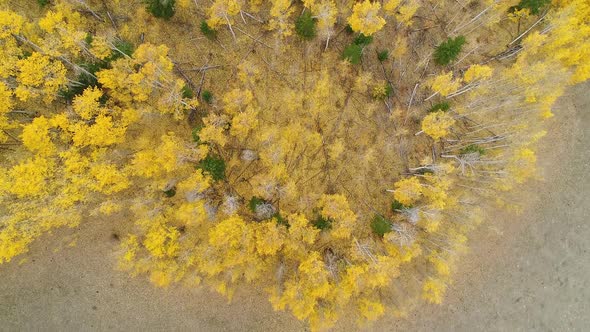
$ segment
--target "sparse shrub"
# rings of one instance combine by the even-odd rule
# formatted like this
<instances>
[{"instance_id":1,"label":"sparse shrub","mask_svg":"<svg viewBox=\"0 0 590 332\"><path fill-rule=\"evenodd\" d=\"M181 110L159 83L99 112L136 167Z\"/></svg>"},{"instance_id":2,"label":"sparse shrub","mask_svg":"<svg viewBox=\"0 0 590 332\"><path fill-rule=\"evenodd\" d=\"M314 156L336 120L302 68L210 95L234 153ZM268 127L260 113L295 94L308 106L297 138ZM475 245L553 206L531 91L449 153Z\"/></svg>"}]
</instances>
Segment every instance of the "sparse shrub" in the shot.
<instances>
[{"instance_id":1,"label":"sparse shrub","mask_svg":"<svg viewBox=\"0 0 590 332\"><path fill-rule=\"evenodd\" d=\"M164 195L169 198L174 197L176 194L176 187L172 187L163 191Z\"/></svg>"},{"instance_id":2,"label":"sparse shrub","mask_svg":"<svg viewBox=\"0 0 590 332\"><path fill-rule=\"evenodd\" d=\"M275 220L276 220L277 224L284 226L288 228L290 227L290 223L289 225L287 218L286 220L281 214L277 212L277 213L274 214L272 218Z\"/></svg>"},{"instance_id":3,"label":"sparse shrub","mask_svg":"<svg viewBox=\"0 0 590 332\"><path fill-rule=\"evenodd\" d=\"M373 36L366 36L362 34L357 35L354 40L352 44L348 45L344 50L342 55L343 59L347 60L353 64L359 64L361 60L363 50L367 45L371 44L373 40Z\"/></svg>"},{"instance_id":4,"label":"sparse shrub","mask_svg":"<svg viewBox=\"0 0 590 332\"><path fill-rule=\"evenodd\" d=\"M202 130L203 126L198 126L194 128L193 127L192 133L191 131L192 137L194 142L198 144L202 142L201 141L199 135L200 131Z\"/></svg>"},{"instance_id":5,"label":"sparse shrub","mask_svg":"<svg viewBox=\"0 0 590 332\"><path fill-rule=\"evenodd\" d=\"M429 113L433 113L439 111L447 112L450 108L450 104L447 102L441 102L432 106L428 111Z\"/></svg>"},{"instance_id":6,"label":"sparse shrub","mask_svg":"<svg viewBox=\"0 0 590 332\"><path fill-rule=\"evenodd\" d=\"M410 205L407 206L394 199L391 205L391 208L393 212L399 212L400 210L412 208L412 206Z\"/></svg>"},{"instance_id":7,"label":"sparse shrub","mask_svg":"<svg viewBox=\"0 0 590 332\"><path fill-rule=\"evenodd\" d=\"M184 85L182 89L182 97L186 99L190 99L194 97L194 93L190 87L186 85Z\"/></svg>"},{"instance_id":8,"label":"sparse shrub","mask_svg":"<svg viewBox=\"0 0 590 332\"><path fill-rule=\"evenodd\" d=\"M388 98L392 95L393 91L391 84L387 82L382 82L384 83L378 84L373 88L372 95L375 99L378 99L383 100Z\"/></svg>"},{"instance_id":9,"label":"sparse shrub","mask_svg":"<svg viewBox=\"0 0 590 332\"><path fill-rule=\"evenodd\" d=\"M265 203L265 201L259 197L253 196L250 200L248 204L248 206L251 212L255 213L258 205Z\"/></svg>"},{"instance_id":10,"label":"sparse shrub","mask_svg":"<svg viewBox=\"0 0 590 332\"><path fill-rule=\"evenodd\" d=\"M225 167L226 169L225 161L221 158L209 155L199 162L198 168L202 169L205 173L210 175L214 181L219 181L225 179Z\"/></svg>"},{"instance_id":11,"label":"sparse shrub","mask_svg":"<svg viewBox=\"0 0 590 332\"><path fill-rule=\"evenodd\" d=\"M144 0L147 6L149 12L156 17L166 19L170 19L174 15L175 11L175 0Z\"/></svg>"},{"instance_id":12,"label":"sparse shrub","mask_svg":"<svg viewBox=\"0 0 590 332\"><path fill-rule=\"evenodd\" d=\"M437 47L434 54L434 58L435 62L439 65L447 65L456 60L458 56L461 51L463 46L466 42L465 36L459 36L457 37L448 39Z\"/></svg>"},{"instance_id":13,"label":"sparse shrub","mask_svg":"<svg viewBox=\"0 0 590 332\"><path fill-rule=\"evenodd\" d=\"M366 47L367 46L373 42L373 36L365 36L365 35L361 33L354 39L354 44L358 45L362 47Z\"/></svg>"},{"instance_id":14,"label":"sparse shrub","mask_svg":"<svg viewBox=\"0 0 590 332\"><path fill-rule=\"evenodd\" d=\"M113 44L115 49L114 49L111 56L104 60L107 62L111 62L123 57L128 56L126 57L131 57L134 51L134 45L131 43L125 40L121 39L116 39Z\"/></svg>"},{"instance_id":15,"label":"sparse shrub","mask_svg":"<svg viewBox=\"0 0 590 332\"><path fill-rule=\"evenodd\" d=\"M314 38L317 34L316 27L316 20L312 16L311 11L306 11L300 15L295 22L295 30L298 36L305 40L310 40Z\"/></svg>"},{"instance_id":16,"label":"sparse shrub","mask_svg":"<svg viewBox=\"0 0 590 332\"><path fill-rule=\"evenodd\" d=\"M518 10L527 9L529 10L531 14L536 15L544 8L551 3L551 0L521 0L518 5L514 6L509 9L510 13Z\"/></svg>"},{"instance_id":17,"label":"sparse shrub","mask_svg":"<svg viewBox=\"0 0 590 332\"><path fill-rule=\"evenodd\" d=\"M67 87L60 92L60 96L64 98L67 101L71 102L75 96L80 95L86 88L90 87L94 87L98 85L98 81L95 75L99 70L103 69L108 65L105 63L83 63L78 65L85 70L78 75L75 81L70 83Z\"/></svg>"},{"instance_id":18,"label":"sparse shrub","mask_svg":"<svg viewBox=\"0 0 590 332\"><path fill-rule=\"evenodd\" d=\"M382 237L387 233L392 231L392 227L390 222L380 215L375 215L371 223L371 228L374 233L379 236Z\"/></svg>"},{"instance_id":19,"label":"sparse shrub","mask_svg":"<svg viewBox=\"0 0 590 332\"><path fill-rule=\"evenodd\" d=\"M463 155L475 153L477 153L480 155L484 155L485 153L485 149L476 144L471 144L466 147L460 150L460 154Z\"/></svg>"},{"instance_id":20,"label":"sparse shrub","mask_svg":"<svg viewBox=\"0 0 590 332\"><path fill-rule=\"evenodd\" d=\"M353 64L359 64L361 60L362 54L362 46L361 46L357 44L351 44L346 47L343 52L343 59L347 60Z\"/></svg>"},{"instance_id":21,"label":"sparse shrub","mask_svg":"<svg viewBox=\"0 0 590 332\"><path fill-rule=\"evenodd\" d=\"M203 35L208 39L211 40L215 40L217 35L217 34L216 30L212 29L204 19L200 24L200 30Z\"/></svg>"},{"instance_id":22,"label":"sparse shrub","mask_svg":"<svg viewBox=\"0 0 590 332\"><path fill-rule=\"evenodd\" d=\"M208 104L211 104L213 100L213 94L208 90L204 90L201 95L203 100Z\"/></svg>"},{"instance_id":23,"label":"sparse shrub","mask_svg":"<svg viewBox=\"0 0 590 332\"><path fill-rule=\"evenodd\" d=\"M92 43L94 38L92 34L88 33L88 35L87 33L84 41L89 47Z\"/></svg>"},{"instance_id":24,"label":"sparse shrub","mask_svg":"<svg viewBox=\"0 0 590 332\"><path fill-rule=\"evenodd\" d=\"M389 57L389 51L387 50L383 50L378 52L377 57L380 62L382 62L386 61Z\"/></svg>"},{"instance_id":25,"label":"sparse shrub","mask_svg":"<svg viewBox=\"0 0 590 332\"><path fill-rule=\"evenodd\" d=\"M312 225L316 228L320 230L329 230L332 228L333 220L329 218L325 218L321 216L318 216L317 218L312 221Z\"/></svg>"},{"instance_id":26,"label":"sparse shrub","mask_svg":"<svg viewBox=\"0 0 590 332\"><path fill-rule=\"evenodd\" d=\"M345 27L345 32L349 34L353 34L354 32L354 31L351 26L352 25L348 24Z\"/></svg>"}]
</instances>

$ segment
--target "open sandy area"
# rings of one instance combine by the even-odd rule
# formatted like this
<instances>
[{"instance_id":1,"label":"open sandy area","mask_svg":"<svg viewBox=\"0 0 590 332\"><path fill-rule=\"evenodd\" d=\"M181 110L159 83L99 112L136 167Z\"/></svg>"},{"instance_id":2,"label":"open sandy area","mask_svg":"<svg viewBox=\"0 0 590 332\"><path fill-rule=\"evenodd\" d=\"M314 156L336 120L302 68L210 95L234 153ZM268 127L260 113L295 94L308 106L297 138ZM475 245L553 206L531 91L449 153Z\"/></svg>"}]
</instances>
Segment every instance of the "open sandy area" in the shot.
<instances>
[{"instance_id":1,"label":"open sandy area","mask_svg":"<svg viewBox=\"0 0 590 332\"><path fill-rule=\"evenodd\" d=\"M471 237L471 250L460 263L446 301L440 306L425 306L410 315L407 320L386 319L375 324L370 330L382 331L581 331L590 329L590 168L590 82L569 90L568 95L560 100L549 126L549 132L539 153L539 167L544 180L529 184L522 195L523 215L513 215L501 212L491 216ZM190 290L180 287L156 289L144 278L130 278L126 273L115 270L117 239L113 234L124 234L125 228L114 219L83 223L76 231L79 235L76 247L67 247L72 231L62 230L35 243L24 264L18 264L20 257L11 263L0 266L0 331L91 331L95 330L146 331L301 331L307 328L287 313L274 313L264 296L254 291L238 293L232 305L216 294L203 290ZM355 325L339 323L337 330L355 330Z\"/></svg>"}]
</instances>

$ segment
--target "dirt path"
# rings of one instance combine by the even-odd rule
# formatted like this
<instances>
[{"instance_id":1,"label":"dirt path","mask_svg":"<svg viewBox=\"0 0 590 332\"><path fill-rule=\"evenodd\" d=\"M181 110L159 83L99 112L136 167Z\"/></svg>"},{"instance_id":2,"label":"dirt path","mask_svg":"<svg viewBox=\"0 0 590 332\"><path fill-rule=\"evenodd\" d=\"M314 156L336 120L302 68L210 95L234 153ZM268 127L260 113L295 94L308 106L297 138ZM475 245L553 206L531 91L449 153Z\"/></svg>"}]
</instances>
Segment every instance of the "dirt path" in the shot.
<instances>
[{"instance_id":1,"label":"dirt path","mask_svg":"<svg viewBox=\"0 0 590 332\"><path fill-rule=\"evenodd\" d=\"M523 201L527 208L522 216L499 214L473 234L471 242L472 251L462 260L446 301L442 306L428 306L414 313L405 321L385 320L377 323L372 330L451 331L517 331L524 330L545 331L582 330L590 326L590 257L589 253L590 221L590 150L587 145L590 138L590 82L570 90L568 97L561 100L539 159L545 181L531 184ZM82 226L77 246L54 253L55 244L49 238L34 244L27 263L20 265L16 262L0 267L0 330L52 330L56 331L105 330L147 331L166 330L217 331L302 331L304 326L286 313L274 313L265 298L254 292L237 294L233 304L228 304L220 296L204 291L173 288L166 290L154 288L143 278L130 279L125 273L114 270L115 254L113 233L122 233L121 225L112 220L102 223L86 224ZM353 330L352 325L340 324L339 330Z\"/></svg>"}]
</instances>

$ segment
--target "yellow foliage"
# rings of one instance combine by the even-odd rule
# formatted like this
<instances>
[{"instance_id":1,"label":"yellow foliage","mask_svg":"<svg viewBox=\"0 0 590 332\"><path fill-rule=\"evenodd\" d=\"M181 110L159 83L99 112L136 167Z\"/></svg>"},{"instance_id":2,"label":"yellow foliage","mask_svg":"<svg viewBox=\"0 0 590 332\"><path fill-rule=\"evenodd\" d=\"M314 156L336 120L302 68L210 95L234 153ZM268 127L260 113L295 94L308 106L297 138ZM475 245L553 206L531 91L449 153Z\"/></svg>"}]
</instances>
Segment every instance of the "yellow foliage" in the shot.
<instances>
[{"instance_id":1,"label":"yellow foliage","mask_svg":"<svg viewBox=\"0 0 590 332\"><path fill-rule=\"evenodd\" d=\"M285 240L284 238L285 236L282 226L278 226L275 219L264 223L256 230L256 248L259 254L262 255L272 256L276 254L281 248Z\"/></svg>"},{"instance_id":2,"label":"yellow foliage","mask_svg":"<svg viewBox=\"0 0 590 332\"><path fill-rule=\"evenodd\" d=\"M365 93L368 89L369 86L373 80L373 74L369 72L365 72L358 75L355 81L354 90L359 93Z\"/></svg>"},{"instance_id":3,"label":"yellow foliage","mask_svg":"<svg viewBox=\"0 0 590 332\"><path fill-rule=\"evenodd\" d=\"M13 128L14 124L8 119L7 115L11 110L13 106L12 91L8 89L6 85L0 82L0 143L4 143L8 140L10 136L6 134L5 130Z\"/></svg>"},{"instance_id":4,"label":"yellow foliage","mask_svg":"<svg viewBox=\"0 0 590 332\"><path fill-rule=\"evenodd\" d=\"M238 65L238 76L243 83L256 83L260 79L261 73L260 69L251 62L245 61ZM249 96L247 95L243 96L250 99L248 102L243 104L249 104L253 96L252 94L249 90L245 90L250 92ZM236 90L231 90L233 91L228 93L224 96L227 98L229 94ZM229 100L226 102L233 102Z\"/></svg>"},{"instance_id":5,"label":"yellow foliage","mask_svg":"<svg viewBox=\"0 0 590 332\"><path fill-rule=\"evenodd\" d=\"M368 0L354 4L352 15L347 19L353 31L359 32L367 36L369 36L382 29L387 21L378 15L382 4L378 2L372 2Z\"/></svg>"},{"instance_id":6,"label":"yellow foliage","mask_svg":"<svg viewBox=\"0 0 590 332\"><path fill-rule=\"evenodd\" d=\"M167 286L173 281L170 275L170 274L160 270L157 270L150 273L150 281L159 287L165 287Z\"/></svg>"},{"instance_id":7,"label":"yellow foliage","mask_svg":"<svg viewBox=\"0 0 590 332\"><path fill-rule=\"evenodd\" d=\"M430 278L423 284L423 292L422 294L423 298L429 302L438 304L442 303L443 296L446 290L446 284L439 279Z\"/></svg>"},{"instance_id":8,"label":"yellow foliage","mask_svg":"<svg viewBox=\"0 0 590 332\"><path fill-rule=\"evenodd\" d=\"M147 105L140 110L148 112L155 110L161 114L170 114L179 119L183 118L185 109L189 106L197 107L198 101L194 100L186 101L182 98L182 89L184 85L182 81L174 78L172 72L174 66L168 55L168 47L161 45L157 46L147 43L140 45L133 54L132 58L124 57L113 62L111 69L102 70L96 74L99 82L104 88L109 89L109 94L132 109L132 103L146 103L151 100L156 102Z\"/></svg>"},{"instance_id":9,"label":"yellow foliage","mask_svg":"<svg viewBox=\"0 0 590 332\"><path fill-rule=\"evenodd\" d=\"M109 164L96 164L90 169L90 173L94 178L95 181L91 184L91 189L105 194L110 194L118 192L127 188L132 184L127 177L121 171L117 169L115 165Z\"/></svg>"},{"instance_id":10,"label":"yellow foliage","mask_svg":"<svg viewBox=\"0 0 590 332\"><path fill-rule=\"evenodd\" d=\"M17 63L18 73L16 78L19 85L16 90L16 96L23 101L27 101L29 98L38 96L42 92L44 96L44 101L48 103L54 100L59 89L66 84L66 68L58 61L52 61L49 57L34 51L30 56L20 60Z\"/></svg>"},{"instance_id":11,"label":"yellow foliage","mask_svg":"<svg viewBox=\"0 0 590 332\"><path fill-rule=\"evenodd\" d=\"M12 99L12 92L5 83L1 82L0 83L0 117L9 112L13 107L14 103Z\"/></svg>"},{"instance_id":12,"label":"yellow foliage","mask_svg":"<svg viewBox=\"0 0 590 332\"><path fill-rule=\"evenodd\" d=\"M328 278L328 272L325 268L319 253L314 251L310 253L308 257L300 263L296 273L299 275L299 282L293 278L286 281L282 294L273 300L273 307L277 310L283 310L288 306L295 316L301 320L312 318L320 313L320 302L328 297L331 287Z\"/></svg>"},{"instance_id":13,"label":"yellow foliage","mask_svg":"<svg viewBox=\"0 0 590 332\"><path fill-rule=\"evenodd\" d=\"M385 11L389 14L394 14L399 5L402 3L402 0L388 0L383 7Z\"/></svg>"},{"instance_id":14,"label":"yellow foliage","mask_svg":"<svg viewBox=\"0 0 590 332\"><path fill-rule=\"evenodd\" d=\"M231 24L233 20L233 16L237 15L241 9L241 1L235 0L217 0L213 2L213 4L208 10L208 16L207 23L211 28L216 29L219 25L226 24Z\"/></svg>"},{"instance_id":15,"label":"yellow foliage","mask_svg":"<svg viewBox=\"0 0 590 332\"><path fill-rule=\"evenodd\" d=\"M110 56L112 54L112 50L106 38L99 36L97 36L93 38L90 50L90 53L98 59L103 60Z\"/></svg>"},{"instance_id":16,"label":"yellow foliage","mask_svg":"<svg viewBox=\"0 0 590 332\"><path fill-rule=\"evenodd\" d=\"M307 256L308 248L316 242L319 234L320 230L311 226L307 218L301 214L293 214L288 217L289 224L290 226L288 230L288 237L285 243L285 250L289 255L300 259Z\"/></svg>"},{"instance_id":17,"label":"yellow foliage","mask_svg":"<svg viewBox=\"0 0 590 332\"><path fill-rule=\"evenodd\" d=\"M436 270L439 275L444 276L448 276L450 273L450 267L447 261L443 259L436 254L436 252L433 252L432 254L428 256L428 260L432 263Z\"/></svg>"},{"instance_id":18,"label":"yellow foliage","mask_svg":"<svg viewBox=\"0 0 590 332\"><path fill-rule=\"evenodd\" d=\"M82 95L76 96L73 101L73 109L81 118L85 120L89 120L100 113L100 105L99 100L103 95L102 91L97 87L89 87L83 91Z\"/></svg>"},{"instance_id":19,"label":"yellow foliage","mask_svg":"<svg viewBox=\"0 0 590 332\"><path fill-rule=\"evenodd\" d=\"M248 107L245 111L240 113L233 117L231 124L230 134L240 140L244 140L248 135L251 130L257 126L259 122L257 117L258 113L256 109L252 107Z\"/></svg>"},{"instance_id":20,"label":"yellow foliage","mask_svg":"<svg viewBox=\"0 0 590 332\"><path fill-rule=\"evenodd\" d=\"M407 47L408 40L402 35L398 35L397 37L396 35L395 47L393 51L392 56L395 58L400 58L406 54L408 46Z\"/></svg>"},{"instance_id":21,"label":"yellow foliage","mask_svg":"<svg viewBox=\"0 0 590 332\"><path fill-rule=\"evenodd\" d=\"M199 135L200 139L204 142L220 145L218 146L223 147L227 144L227 138L225 134L225 130L227 122L226 118L224 117L212 114L203 119L205 126L200 130ZM236 134L244 134L244 129L250 129L247 127L243 127L233 131Z\"/></svg>"},{"instance_id":22,"label":"yellow foliage","mask_svg":"<svg viewBox=\"0 0 590 332\"><path fill-rule=\"evenodd\" d=\"M437 140L445 136L449 133L449 129L454 125L455 121L453 117L449 113L442 111L436 111L438 112L429 113L422 121L422 129L424 133L425 133L434 139Z\"/></svg>"},{"instance_id":23,"label":"yellow foliage","mask_svg":"<svg viewBox=\"0 0 590 332\"><path fill-rule=\"evenodd\" d=\"M530 11L528 8L524 8L522 9L513 11L508 14L508 18L512 21L516 23L520 20L528 18L530 15Z\"/></svg>"},{"instance_id":24,"label":"yellow foliage","mask_svg":"<svg viewBox=\"0 0 590 332\"><path fill-rule=\"evenodd\" d=\"M240 247L242 243L242 235L246 234L246 223L239 217L233 216L220 222L209 232L209 244L216 247L227 247L228 249L232 249Z\"/></svg>"},{"instance_id":25,"label":"yellow foliage","mask_svg":"<svg viewBox=\"0 0 590 332\"><path fill-rule=\"evenodd\" d=\"M536 171L535 165L536 161L536 156L533 150L526 148L519 148L510 160L510 162L507 168L514 178L517 183L523 183L527 179L534 175Z\"/></svg>"},{"instance_id":26,"label":"yellow foliage","mask_svg":"<svg viewBox=\"0 0 590 332\"><path fill-rule=\"evenodd\" d=\"M152 222L153 226L148 231L142 243L152 256L157 257L155 258L171 257L175 256L178 252L179 248L178 240L180 233L174 228L166 225L164 221L156 220Z\"/></svg>"},{"instance_id":27,"label":"yellow foliage","mask_svg":"<svg viewBox=\"0 0 590 332\"><path fill-rule=\"evenodd\" d=\"M20 254L24 253L28 251L28 245L33 239L32 234L29 234L20 229L15 225L17 223L10 223L1 230L0 231L0 263L10 262L12 258Z\"/></svg>"},{"instance_id":28,"label":"yellow foliage","mask_svg":"<svg viewBox=\"0 0 590 332\"><path fill-rule=\"evenodd\" d=\"M16 13L15 12L2 10L0 13L0 39L6 39L10 37L14 34L18 35L21 31L25 22L24 18Z\"/></svg>"},{"instance_id":29,"label":"yellow foliage","mask_svg":"<svg viewBox=\"0 0 590 332\"><path fill-rule=\"evenodd\" d=\"M317 19L317 29L320 36L325 38L329 38L333 33L334 26L337 20L338 10L334 1L332 0L320 0L322 1L315 2L311 5L306 7L310 8L313 14Z\"/></svg>"},{"instance_id":30,"label":"yellow foliage","mask_svg":"<svg viewBox=\"0 0 590 332\"><path fill-rule=\"evenodd\" d=\"M431 208L443 210L447 205L448 200L449 202L448 192L450 189L452 184L452 180L446 174L440 175L436 175L426 174L425 178L429 185L423 186L422 189L423 196L426 198Z\"/></svg>"},{"instance_id":31,"label":"yellow foliage","mask_svg":"<svg viewBox=\"0 0 590 332\"><path fill-rule=\"evenodd\" d=\"M87 125L82 122L78 122L70 125L68 129L74 134L72 138L74 146L80 147L89 146L100 146L98 147L113 145L122 142L124 139L127 128L125 127L118 127L117 125L111 117L104 114L100 114L95 119L93 125Z\"/></svg>"},{"instance_id":32,"label":"yellow foliage","mask_svg":"<svg viewBox=\"0 0 590 332\"><path fill-rule=\"evenodd\" d=\"M20 198L31 197L39 197L48 190L46 181L48 180L53 173L53 164L50 160L40 157L36 157L36 158L25 161L13 167L7 172L8 176L8 182L2 184L2 190L15 195Z\"/></svg>"},{"instance_id":33,"label":"yellow foliage","mask_svg":"<svg viewBox=\"0 0 590 332\"><path fill-rule=\"evenodd\" d=\"M453 72L450 71L437 76L429 82L431 89L436 92L443 96L447 96L453 92L457 91L460 86L460 82L453 79Z\"/></svg>"},{"instance_id":34,"label":"yellow foliage","mask_svg":"<svg viewBox=\"0 0 590 332\"><path fill-rule=\"evenodd\" d=\"M468 83L470 83L476 80L479 80L488 78L492 76L493 70L488 66L483 65L479 65L475 64L477 65L473 65L465 72L464 77L464 81Z\"/></svg>"},{"instance_id":35,"label":"yellow foliage","mask_svg":"<svg viewBox=\"0 0 590 332\"><path fill-rule=\"evenodd\" d=\"M395 200L406 206L409 206L416 202L422 195L423 189L421 183L417 177L412 177L397 181L394 185L395 188L394 195Z\"/></svg>"},{"instance_id":36,"label":"yellow foliage","mask_svg":"<svg viewBox=\"0 0 590 332\"><path fill-rule=\"evenodd\" d=\"M356 214L350 209L348 202L345 196L341 195L323 195L318 202L317 206L320 211L320 213L324 218L336 221L332 230L332 235L336 238L342 238L346 239L350 237L352 232L355 227L355 223L357 218Z\"/></svg>"},{"instance_id":37,"label":"yellow foliage","mask_svg":"<svg viewBox=\"0 0 590 332\"><path fill-rule=\"evenodd\" d=\"M50 156L56 152L56 148L51 139L50 130L52 127L49 120L42 116L34 119L32 123L24 126L21 136L22 141L24 146L32 152L34 152L41 156Z\"/></svg>"},{"instance_id":38,"label":"yellow foliage","mask_svg":"<svg viewBox=\"0 0 590 332\"><path fill-rule=\"evenodd\" d=\"M85 40L86 33L80 30L80 27L85 24L85 20L76 9L64 2L60 2L55 5L55 10L48 10L45 15L39 20L38 25L46 34L45 39L41 47L46 54L53 56L61 56L65 51L72 54L77 57L81 52L80 44Z\"/></svg>"},{"instance_id":39,"label":"yellow foliage","mask_svg":"<svg viewBox=\"0 0 590 332\"><path fill-rule=\"evenodd\" d=\"M361 299L359 306L359 310L362 317L370 321L374 321L383 316L385 312L385 308L382 303L377 301L373 301L366 299Z\"/></svg>"},{"instance_id":40,"label":"yellow foliage","mask_svg":"<svg viewBox=\"0 0 590 332\"><path fill-rule=\"evenodd\" d=\"M235 114L242 110L244 110L246 106L250 104L253 98L253 95L251 91L247 90L233 89L224 95L223 100L225 106L224 111L230 114Z\"/></svg>"},{"instance_id":41,"label":"yellow foliage","mask_svg":"<svg viewBox=\"0 0 590 332\"><path fill-rule=\"evenodd\" d=\"M123 207L121 204L111 201L106 201L101 204L99 208L99 212L107 216L117 212L121 211Z\"/></svg>"},{"instance_id":42,"label":"yellow foliage","mask_svg":"<svg viewBox=\"0 0 590 332\"><path fill-rule=\"evenodd\" d=\"M271 17L267 27L271 30L276 30L278 36L282 37L286 37L292 35L292 24L288 21L289 17L293 14L294 10L289 0L269 0L272 5L269 13Z\"/></svg>"},{"instance_id":43,"label":"yellow foliage","mask_svg":"<svg viewBox=\"0 0 590 332\"><path fill-rule=\"evenodd\" d=\"M345 150L345 146L343 141L341 140L337 140L328 148L329 150L328 154L331 160L336 160L342 155Z\"/></svg>"},{"instance_id":44,"label":"yellow foliage","mask_svg":"<svg viewBox=\"0 0 590 332\"><path fill-rule=\"evenodd\" d=\"M176 210L174 215L176 219L185 225L197 225L201 224L205 222L209 219L205 206L202 200L197 200L195 201L181 204Z\"/></svg>"},{"instance_id":45,"label":"yellow foliage","mask_svg":"<svg viewBox=\"0 0 590 332\"><path fill-rule=\"evenodd\" d=\"M161 136L161 144L152 150L141 151L135 154L131 164L131 173L135 175L147 178L154 178L172 172L186 163L190 161L197 162L206 155L206 151L187 147L176 137L171 134Z\"/></svg>"},{"instance_id":46,"label":"yellow foliage","mask_svg":"<svg viewBox=\"0 0 590 332\"><path fill-rule=\"evenodd\" d=\"M373 87L372 94L373 97L377 99L383 99L387 97L388 85L390 83L386 82L382 82L378 84L377 84Z\"/></svg>"},{"instance_id":47,"label":"yellow foliage","mask_svg":"<svg viewBox=\"0 0 590 332\"><path fill-rule=\"evenodd\" d=\"M395 13L395 17L398 21L403 23L409 26L411 26L411 20L417 11L420 7L420 3L416 0L411 0L406 3L407 4L400 6L397 13Z\"/></svg>"},{"instance_id":48,"label":"yellow foliage","mask_svg":"<svg viewBox=\"0 0 590 332\"><path fill-rule=\"evenodd\" d=\"M199 193L203 192L208 189L211 185L211 178L205 176L201 170L195 170L190 176L178 183L177 187L179 191L184 192L187 194L193 192Z\"/></svg>"}]
</instances>

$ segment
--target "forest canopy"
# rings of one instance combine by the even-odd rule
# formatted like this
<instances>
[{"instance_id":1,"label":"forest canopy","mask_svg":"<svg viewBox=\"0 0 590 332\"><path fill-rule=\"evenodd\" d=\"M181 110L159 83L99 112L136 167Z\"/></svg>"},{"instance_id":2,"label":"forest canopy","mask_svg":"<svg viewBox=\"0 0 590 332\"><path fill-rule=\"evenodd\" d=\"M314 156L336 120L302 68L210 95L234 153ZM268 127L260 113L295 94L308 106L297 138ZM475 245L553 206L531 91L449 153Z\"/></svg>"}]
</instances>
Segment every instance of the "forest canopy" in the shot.
<instances>
[{"instance_id":1,"label":"forest canopy","mask_svg":"<svg viewBox=\"0 0 590 332\"><path fill-rule=\"evenodd\" d=\"M466 249L468 234L484 217L490 205L510 209L514 204L513 190L535 176L536 146L545 133L545 120L552 117L551 107L567 86L590 79L590 3L586 0L486 0L476 1L427 0L345 1L323 0L209 0L106 0L0 0L0 266L27 252L31 243L52 230L111 219L130 225L120 244L119 266L134 275L146 275L157 287L180 283L189 287L204 285L231 299L236 289L247 286L265 289L274 310L287 310L315 330L329 328L348 310L353 310L361 324L387 316L405 316L420 300L441 304L456 261Z\"/></svg>"}]
</instances>

